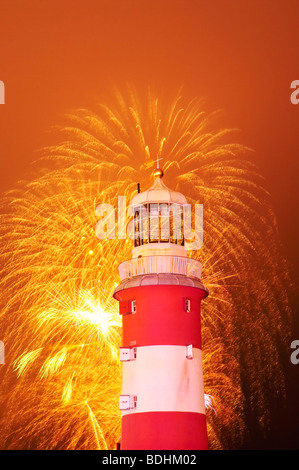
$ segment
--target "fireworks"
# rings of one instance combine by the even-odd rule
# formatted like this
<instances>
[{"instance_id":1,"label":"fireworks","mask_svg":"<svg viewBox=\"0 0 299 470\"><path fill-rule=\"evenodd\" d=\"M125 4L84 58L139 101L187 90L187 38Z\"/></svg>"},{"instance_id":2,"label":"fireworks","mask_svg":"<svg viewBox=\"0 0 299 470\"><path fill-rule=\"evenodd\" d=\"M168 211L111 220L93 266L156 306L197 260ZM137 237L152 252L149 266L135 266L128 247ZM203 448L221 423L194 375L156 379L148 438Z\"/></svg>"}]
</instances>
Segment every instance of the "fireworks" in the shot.
<instances>
[{"instance_id":1,"label":"fireworks","mask_svg":"<svg viewBox=\"0 0 299 470\"><path fill-rule=\"evenodd\" d=\"M109 203L117 207L117 196L126 196L128 202L136 191L136 182L141 183L141 191L149 187L156 155L162 160L165 184L185 194L189 203L204 204L204 243L200 252L191 254L203 262L203 281L211 293L202 306L203 362L210 448L231 448L241 445L246 438L248 409L255 419L254 426L266 433L271 413L269 401L274 394L279 404L284 396L284 377L277 342L285 343L288 336L289 307L286 288L287 270L280 252L276 226L269 196L263 188L263 182L257 171L245 158L249 150L237 143L231 143L232 131L227 129L214 130L217 113L207 115L200 100L185 102L180 93L173 99L164 101L151 91L141 97L129 86L124 92L115 90L107 105L102 104L92 111L81 109L65 116L65 124L53 130L53 135L60 143L43 149L36 179L20 183L18 188L3 196L1 202L1 317L1 338L5 344L7 365L0 370L4 397L1 407L2 423L1 448L74 449L114 449L120 435L120 416L117 399L121 388L121 368L117 351L121 343L121 322L112 293L119 280L117 267L123 260L131 257L131 240L98 240L95 235L95 209L99 203Z\"/></svg>"}]
</instances>

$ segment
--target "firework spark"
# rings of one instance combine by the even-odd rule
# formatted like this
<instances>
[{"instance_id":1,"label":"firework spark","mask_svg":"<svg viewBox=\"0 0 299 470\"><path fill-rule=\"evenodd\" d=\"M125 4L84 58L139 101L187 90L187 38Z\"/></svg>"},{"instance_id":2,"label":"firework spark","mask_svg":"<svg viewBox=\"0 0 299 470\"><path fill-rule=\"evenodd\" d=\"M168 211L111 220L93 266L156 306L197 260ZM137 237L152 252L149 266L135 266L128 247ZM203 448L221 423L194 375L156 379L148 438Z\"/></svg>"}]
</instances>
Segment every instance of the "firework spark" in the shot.
<instances>
[{"instance_id":1,"label":"firework spark","mask_svg":"<svg viewBox=\"0 0 299 470\"><path fill-rule=\"evenodd\" d=\"M268 429L271 413L270 396L280 404L284 396L284 379L278 343L287 344L289 312L286 284L288 277L286 265L280 251L276 225L269 198L258 172L246 159L247 149L237 143L231 143L232 129L214 130L217 113L205 114L201 100L185 101L180 93L172 100L163 101L151 90L141 99L131 86L122 92L116 89L107 105L101 104L93 111L80 109L65 116L65 124L54 129L54 135L60 142L42 150L42 160L45 169L1 198L1 315L1 335L6 347L7 365L0 370L3 396L0 446L6 449L114 449L120 435L120 416L117 399L121 388L121 368L117 351L121 343L121 323L112 293L119 280L116 267L131 255L131 242L127 240L98 240L95 235L95 209L99 203L109 203L117 207L117 196L126 195L128 202L136 190L136 181L145 189L150 185L150 177L157 154L162 160L167 185L185 194L190 203L202 203L204 208L204 244L198 255L203 263L204 282L211 294L202 307L203 363L210 448L231 448L242 445L248 433L247 410L255 418L254 425L264 433Z\"/></svg>"}]
</instances>

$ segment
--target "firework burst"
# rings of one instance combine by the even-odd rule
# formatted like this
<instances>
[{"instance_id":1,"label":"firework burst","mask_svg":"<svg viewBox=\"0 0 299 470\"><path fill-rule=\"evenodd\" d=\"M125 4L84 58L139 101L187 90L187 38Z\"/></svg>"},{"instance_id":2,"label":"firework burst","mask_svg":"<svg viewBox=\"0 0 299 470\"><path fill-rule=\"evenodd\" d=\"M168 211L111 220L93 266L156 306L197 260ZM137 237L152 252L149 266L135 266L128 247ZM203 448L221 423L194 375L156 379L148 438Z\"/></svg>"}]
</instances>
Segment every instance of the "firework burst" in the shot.
<instances>
[{"instance_id":1,"label":"firework burst","mask_svg":"<svg viewBox=\"0 0 299 470\"><path fill-rule=\"evenodd\" d=\"M285 393L283 372L278 343L287 345L290 312L286 287L288 276L285 262L280 252L276 225L269 198L258 172L245 158L249 149L231 141L233 131L228 129L214 130L217 113L205 114L201 100L185 101L179 92L175 99L163 101L151 91L141 97L129 86L123 93L115 89L107 105L101 104L94 110L79 109L65 116L65 124L53 129L53 136L59 143L43 149L37 175L3 196L1 202L1 335L6 347L7 365L1 369L2 415L0 446L7 449L113 449L120 435L120 414L118 410L118 398L121 388L121 368L117 351L121 343L121 323L112 293L119 280L117 267L123 260L131 257L131 240L98 240L95 235L95 208L100 203L109 203L117 207L117 196L126 196L128 203L136 189L136 181L145 189L149 186L156 155L162 159L167 186L186 194L189 203L202 203L204 208L204 243L200 253L191 253L203 262L203 281L211 293L202 308L203 362L210 448L231 448L242 445L248 433L248 414L254 417L254 428L266 433L269 426L271 413L270 398L282 401Z\"/></svg>"}]
</instances>

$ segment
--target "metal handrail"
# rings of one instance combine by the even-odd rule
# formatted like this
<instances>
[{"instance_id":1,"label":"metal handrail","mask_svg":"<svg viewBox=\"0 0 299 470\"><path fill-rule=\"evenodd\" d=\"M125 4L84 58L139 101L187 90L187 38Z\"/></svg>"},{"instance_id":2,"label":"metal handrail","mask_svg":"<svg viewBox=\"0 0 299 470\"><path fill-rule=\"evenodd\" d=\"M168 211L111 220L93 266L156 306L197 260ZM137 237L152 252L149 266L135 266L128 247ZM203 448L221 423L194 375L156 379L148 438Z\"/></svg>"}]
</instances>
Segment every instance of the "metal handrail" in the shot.
<instances>
[{"instance_id":1,"label":"metal handrail","mask_svg":"<svg viewBox=\"0 0 299 470\"><path fill-rule=\"evenodd\" d=\"M121 280L123 280L135 276L156 273L154 274L166 273L183 275L200 279L202 270L202 265L200 261L187 257L168 255L155 255L151 256L148 256L126 260L119 265L119 272Z\"/></svg>"}]
</instances>

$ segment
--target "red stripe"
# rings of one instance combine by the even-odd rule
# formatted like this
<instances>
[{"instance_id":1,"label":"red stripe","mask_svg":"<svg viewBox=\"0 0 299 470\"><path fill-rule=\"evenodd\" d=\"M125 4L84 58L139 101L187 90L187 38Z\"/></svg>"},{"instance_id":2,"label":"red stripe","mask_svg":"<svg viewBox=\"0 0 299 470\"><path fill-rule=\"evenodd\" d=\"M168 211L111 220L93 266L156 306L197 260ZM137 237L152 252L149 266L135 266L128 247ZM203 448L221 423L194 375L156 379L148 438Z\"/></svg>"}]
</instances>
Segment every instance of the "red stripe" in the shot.
<instances>
[{"instance_id":1,"label":"red stripe","mask_svg":"<svg viewBox=\"0 0 299 470\"><path fill-rule=\"evenodd\" d=\"M206 415L199 413L171 412L149 412L145 413L133 413L122 416L122 429L121 450L208 450L208 442L206 422Z\"/></svg>"},{"instance_id":2,"label":"red stripe","mask_svg":"<svg viewBox=\"0 0 299 470\"><path fill-rule=\"evenodd\" d=\"M206 292L200 289L188 286L158 285L152 286L140 286L119 291L115 296L117 299L122 301L136 299L137 312L133 314L123 315L123 345L127 347L134 345L136 346L159 345L165 344L170 345L183 345L191 343L194 347L201 348L201 333L200 304L202 299L206 296ZM191 310L189 313L185 311L185 298L191 299Z\"/></svg>"}]
</instances>

